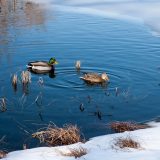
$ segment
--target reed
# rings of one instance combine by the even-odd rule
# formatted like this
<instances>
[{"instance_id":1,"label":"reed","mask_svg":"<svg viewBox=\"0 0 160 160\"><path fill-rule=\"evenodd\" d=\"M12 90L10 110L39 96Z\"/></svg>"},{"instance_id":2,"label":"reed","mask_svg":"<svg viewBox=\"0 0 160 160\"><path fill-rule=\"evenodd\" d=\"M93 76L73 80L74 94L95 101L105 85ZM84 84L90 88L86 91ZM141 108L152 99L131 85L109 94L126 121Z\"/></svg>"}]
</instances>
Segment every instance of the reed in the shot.
<instances>
[{"instance_id":1,"label":"reed","mask_svg":"<svg viewBox=\"0 0 160 160\"><path fill-rule=\"evenodd\" d=\"M26 85L31 82L31 75L29 71L22 71L21 76L21 80L23 85Z\"/></svg>"},{"instance_id":2,"label":"reed","mask_svg":"<svg viewBox=\"0 0 160 160\"><path fill-rule=\"evenodd\" d=\"M6 98L0 98L0 108L2 112L5 112L7 109Z\"/></svg>"},{"instance_id":3,"label":"reed","mask_svg":"<svg viewBox=\"0 0 160 160\"><path fill-rule=\"evenodd\" d=\"M44 128L44 129L32 134L33 139L34 138L38 138L40 141L40 143L45 143L50 146L65 145L73 144L79 142L84 142L84 138L83 140L79 129L76 125L64 125L63 129L56 126L57 125L49 124L47 128Z\"/></svg>"},{"instance_id":4,"label":"reed","mask_svg":"<svg viewBox=\"0 0 160 160\"><path fill-rule=\"evenodd\" d=\"M15 73L12 78L12 85L15 91L17 90L18 78L18 77Z\"/></svg>"},{"instance_id":5,"label":"reed","mask_svg":"<svg viewBox=\"0 0 160 160\"><path fill-rule=\"evenodd\" d=\"M77 70L80 70L81 65L81 61L79 59L77 62L76 60L75 66Z\"/></svg>"}]
</instances>

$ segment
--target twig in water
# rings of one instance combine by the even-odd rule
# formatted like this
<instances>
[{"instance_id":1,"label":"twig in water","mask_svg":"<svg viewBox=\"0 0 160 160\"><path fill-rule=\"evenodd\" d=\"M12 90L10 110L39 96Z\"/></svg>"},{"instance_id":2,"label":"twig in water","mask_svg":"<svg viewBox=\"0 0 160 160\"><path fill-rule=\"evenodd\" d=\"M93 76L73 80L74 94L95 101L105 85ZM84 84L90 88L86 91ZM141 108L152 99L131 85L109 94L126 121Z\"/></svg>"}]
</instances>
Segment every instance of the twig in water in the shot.
<instances>
[{"instance_id":1,"label":"twig in water","mask_svg":"<svg viewBox=\"0 0 160 160\"><path fill-rule=\"evenodd\" d=\"M91 103L92 97L88 95L88 97L87 95L88 103Z\"/></svg>"},{"instance_id":2,"label":"twig in water","mask_svg":"<svg viewBox=\"0 0 160 160\"><path fill-rule=\"evenodd\" d=\"M44 84L43 78L41 77L39 77L38 84L41 86L45 85Z\"/></svg>"},{"instance_id":3,"label":"twig in water","mask_svg":"<svg viewBox=\"0 0 160 160\"><path fill-rule=\"evenodd\" d=\"M115 89L116 96L118 96L119 90L117 86Z\"/></svg>"},{"instance_id":4,"label":"twig in water","mask_svg":"<svg viewBox=\"0 0 160 160\"><path fill-rule=\"evenodd\" d=\"M17 87L18 79L17 74L14 74L12 78L12 84L14 91L17 91Z\"/></svg>"},{"instance_id":5,"label":"twig in water","mask_svg":"<svg viewBox=\"0 0 160 160\"><path fill-rule=\"evenodd\" d=\"M35 102L37 105L38 106L42 106L42 93L41 93L36 97Z\"/></svg>"},{"instance_id":6,"label":"twig in water","mask_svg":"<svg viewBox=\"0 0 160 160\"><path fill-rule=\"evenodd\" d=\"M27 127L25 126L19 122L15 119L12 120L15 121L17 125L18 128L28 135L30 135L30 133L27 129L23 129Z\"/></svg>"},{"instance_id":7,"label":"twig in water","mask_svg":"<svg viewBox=\"0 0 160 160\"><path fill-rule=\"evenodd\" d=\"M3 136L0 140L0 144L4 143L4 138L5 140L6 136Z\"/></svg>"},{"instance_id":8,"label":"twig in water","mask_svg":"<svg viewBox=\"0 0 160 160\"><path fill-rule=\"evenodd\" d=\"M79 59L77 62L76 60L75 66L78 72L80 69L81 65L81 61Z\"/></svg>"},{"instance_id":9,"label":"twig in water","mask_svg":"<svg viewBox=\"0 0 160 160\"><path fill-rule=\"evenodd\" d=\"M19 100L19 102L22 107L23 110L24 106L24 105L26 101L26 97L25 92Z\"/></svg>"},{"instance_id":10,"label":"twig in water","mask_svg":"<svg viewBox=\"0 0 160 160\"><path fill-rule=\"evenodd\" d=\"M85 108L84 109L84 104L82 102L79 107L80 111L83 112Z\"/></svg>"},{"instance_id":11,"label":"twig in water","mask_svg":"<svg viewBox=\"0 0 160 160\"><path fill-rule=\"evenodd\" d=\"M0 106L1 112L5 112L7 110L6 99L7 98L0 98Z\"/></svg>"}]
</instances>

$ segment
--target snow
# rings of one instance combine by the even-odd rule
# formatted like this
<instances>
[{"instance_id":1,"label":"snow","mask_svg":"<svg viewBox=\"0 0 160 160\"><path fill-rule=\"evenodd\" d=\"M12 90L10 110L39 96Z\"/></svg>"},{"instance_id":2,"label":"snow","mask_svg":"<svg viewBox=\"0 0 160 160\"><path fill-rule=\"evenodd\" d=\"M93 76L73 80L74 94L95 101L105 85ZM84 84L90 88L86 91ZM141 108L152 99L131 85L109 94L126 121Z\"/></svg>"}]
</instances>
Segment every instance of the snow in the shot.
<instances>
[{"instance_id":1,"label":"snow","mask_svg":"<svg viewBox=\"0 0 160 160\"><path fill-rule=\"evenodd\" d=\"M155 36L160 36L160 1L158 0L67 0L63 1L55 0L30 0L36 3L42 3L47 5L55 10L55 9L66 12L70 12L84 14L95 16L99 16L104 17L116 19L125 20L136 23L142 24L148 27L151 33Z\"/></svg>"},{"instance_id":2,"label":"snow","mask_svg":"<svg viewBox=\"0 0 160 160\"><path fill-rule=\"evenodd\" d=\"M160 122L150 122L151 128L143 129L130 132L119 133L107 135L96 137L91 139L85 143L79 143L67 146L49 147L43 147L12 152L8 154L6 158L2 159L5 160L73 160L76 158L74 157L63 156L60 152L67 153L69 153L69 150L74 148L75 149L81 147L86 148L87 150L87 154L77 159L84 160L108 160L106 159L113 160L160 160L160 135L159 137L160 129ZM114 147L115 141L118 137L126 137L129 136L134 140L140 143L141 147L140 149L133 149L129 148L121 149L115 146Z\"/></svg>"}]
</instances>

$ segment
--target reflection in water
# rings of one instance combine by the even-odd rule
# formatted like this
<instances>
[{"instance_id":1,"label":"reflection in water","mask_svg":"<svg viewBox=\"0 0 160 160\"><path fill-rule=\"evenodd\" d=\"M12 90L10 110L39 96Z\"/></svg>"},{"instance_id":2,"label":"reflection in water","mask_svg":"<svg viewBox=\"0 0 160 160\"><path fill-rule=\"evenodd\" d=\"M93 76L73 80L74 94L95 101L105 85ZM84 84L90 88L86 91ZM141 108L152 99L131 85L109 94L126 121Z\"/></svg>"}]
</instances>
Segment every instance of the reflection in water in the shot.
<instances>
[{"instance_id":1,"label":"reflection in water","mask_svg":"<svg viewBox=\"0 0 160 160\"><path fill-rule=\"evenodd\" d=\"M21 0L0 0L0 58L1 60L1 56L5 53L5 56L7 53L7 58L9 62L9 57L8 48L9 42L13 42L16 38L17 34L16 33L16 28L19 27L23 27L37 25L44 24L45 20L45 12L42 7L41 5L33 3L34 2L28 2ZM10 32L12 29L14 34L10 34Z\"/></svg>"},{"instance_id":2,"label":"reflection in water","mask_svg":"<svg viewBox=\"0 0 160 160\"><path fill-rule=\"evenodd\" d=\"M12 25L16 26L21 24L26 25L36 25L43 24L45 20L45 14L43 9L41 6L41 5L33 3L34 2L27 2L19 0L5 1L7 0L0 0L0 28L3 29L7 29L7 27Z\"/></svg>"},{"instance_id":3,"label":"reflection in water","mask_svg":"<svg viewBox=\"0 0 160 160\"><path fill-rule=\"evenodd\" d=\"M48 71L43 71L35 70L35 71L32 69L28 69L31 73L36 74L37 74L49 75L50 78L55 78L56 76L54 70Z\"/></svg>"},{"instance_id":4,"label":"reflection in water","mask_svg":"<svg viewBox=\"0 0 160 160\"><path fill-rule=\"evenodd\" d=\"M43 24L45 20L44 14L44 10L42 9L40 5L32 3L33 2L26 2L24 6L24 11L26 18L28 21L28 25L36 25Z\"/></svg>"}]
</instances>

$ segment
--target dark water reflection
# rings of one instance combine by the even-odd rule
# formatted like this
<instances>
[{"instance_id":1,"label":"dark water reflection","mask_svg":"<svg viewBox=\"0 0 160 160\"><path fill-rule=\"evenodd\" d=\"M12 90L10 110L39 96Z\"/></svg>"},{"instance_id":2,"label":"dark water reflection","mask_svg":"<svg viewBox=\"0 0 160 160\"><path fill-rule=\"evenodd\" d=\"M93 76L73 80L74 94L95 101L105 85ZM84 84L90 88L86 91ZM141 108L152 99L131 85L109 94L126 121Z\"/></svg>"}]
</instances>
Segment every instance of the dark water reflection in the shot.
<instances>
[{"instance_id":1,"label":"dark water reflection","mask_svg":"<svg viewBox=\"0 0 160 160\"><path fill-rule=\"evenodd\" d=\"M15 41L17 34L17 27L31 27L35 25L43 25L45 21L45 15L44 11L40 5L30 2L15 0L1 0L0 3L0 44L8 45L8 44L11 40L12 42ZM29 32L28 34L30 34Z\"/></svg>"},{"instance_id":2,"label":"dark water reflection","mask_svg":"<svg viewBox=\"0 0 160 160\"><path fill-rule=\"evenodd\" d=\"M159 116L160 74L159 66L160 50L160 39L152 36L144 26L123 21L86 16L79 14L68 13L44 9L41 5L29 2L19 1L1 1L0 26L0 98L6 97L7 112L0 112L0 136L6 136L6 148L11 150L20 149L25 142L30 148L39 144L32 140L30 136L33 132L47 124L51 121L60 126L66 123L78 124L87 138L112 132L105 125L113 120L134 120L139 122L146 121ZM36 60L48 60L52 57L56 57L59 63L56 67L54 78L49 74L35 74L31 73L32 77L31 82L25 89L20 82L20 77L22 70L26 70L26 65L29 61ZM91 86L86 84L78 78L84 73L89 71L96 72L107 72L110 78L110 83L105 86ZM11 76L15 73L19 76L19 80L16 93L13 89L11 83ZM79 73L76 71L74 66L76 60L82 60L82 67Z\"/></svg>"}]
</instances>

